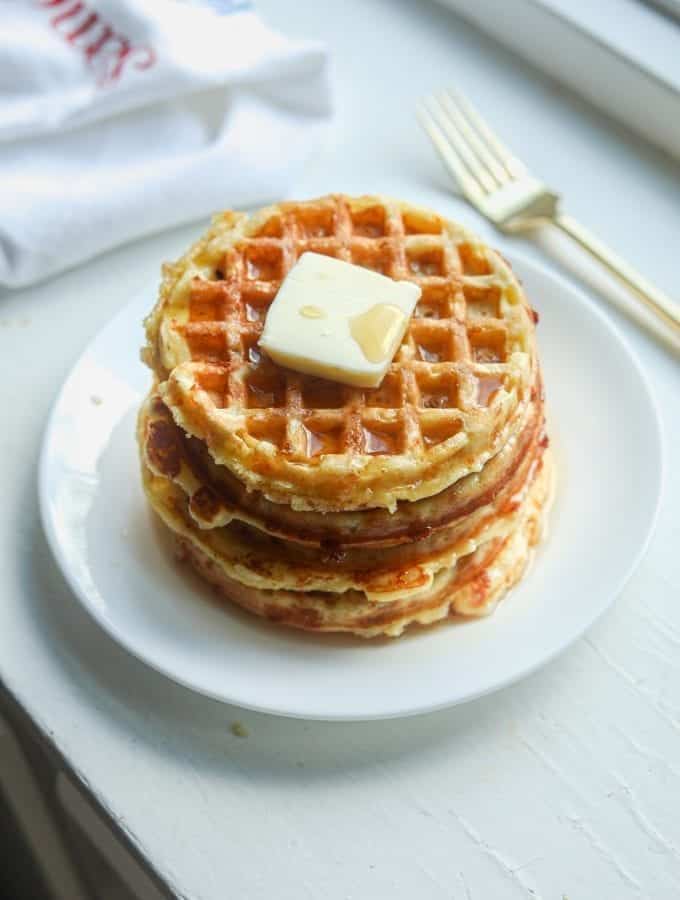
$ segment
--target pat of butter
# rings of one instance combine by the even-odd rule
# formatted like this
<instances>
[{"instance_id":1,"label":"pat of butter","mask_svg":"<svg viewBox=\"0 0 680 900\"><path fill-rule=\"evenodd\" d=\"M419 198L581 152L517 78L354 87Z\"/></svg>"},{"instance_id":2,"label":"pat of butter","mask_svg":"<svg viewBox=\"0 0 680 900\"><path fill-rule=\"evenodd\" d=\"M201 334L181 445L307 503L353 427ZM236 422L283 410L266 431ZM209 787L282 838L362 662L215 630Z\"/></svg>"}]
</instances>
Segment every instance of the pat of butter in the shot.
<instances>
[{"instance_id":1,"label":"pat of butter","mask_svg":"<svg viewBox=\"0 0 680 900\"><path fill-rule=\"evenodd\" d=\"M415 283L394 280L370 270L313 252L305 252L289 272L268 311L260 345L275 362L300 372L360 387L374 387L380 384L402 340L421 291Z\"/></svg>"}]
</instances>

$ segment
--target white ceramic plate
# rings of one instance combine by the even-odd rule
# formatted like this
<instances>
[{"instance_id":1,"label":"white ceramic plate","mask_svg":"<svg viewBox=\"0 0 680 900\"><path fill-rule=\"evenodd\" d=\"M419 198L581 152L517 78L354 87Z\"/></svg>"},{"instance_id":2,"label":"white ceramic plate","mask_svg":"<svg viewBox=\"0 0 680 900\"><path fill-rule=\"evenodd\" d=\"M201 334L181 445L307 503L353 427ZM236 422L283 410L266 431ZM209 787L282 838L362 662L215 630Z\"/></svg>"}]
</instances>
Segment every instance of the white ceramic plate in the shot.
<instances>
[{"instance_id":1,"label":"white ceramic plate","mask_svg":"<svg viewBox=\"0 0 680 900\"><path fill-rule=\"evenodd\" d=\"M166 539L148 511L140 485L134 430L136 410L151 377L138 360L142 318L151 304L151 292L133 301L96 336L74 367L58 397L47 428L41 461L40 496L44 526L56 559L77 597L106 631L140 659L184 685L221 700L277 714L322 719L362 719L414 714L462 702L510 684L553 658L584 632L617 596L642 555L653 528L662 484L662 455L659 420L649 388L627 346L593 304L565 282L524 259L512 261L541 317L538 334L546 384L551 434L560 471L548 542L541 547L530 573L489 618L419 630L400 639L375 643L341 637L308 635L272 625L216 601L210 589L174 563Z\"/></svg>"}]
</instances>

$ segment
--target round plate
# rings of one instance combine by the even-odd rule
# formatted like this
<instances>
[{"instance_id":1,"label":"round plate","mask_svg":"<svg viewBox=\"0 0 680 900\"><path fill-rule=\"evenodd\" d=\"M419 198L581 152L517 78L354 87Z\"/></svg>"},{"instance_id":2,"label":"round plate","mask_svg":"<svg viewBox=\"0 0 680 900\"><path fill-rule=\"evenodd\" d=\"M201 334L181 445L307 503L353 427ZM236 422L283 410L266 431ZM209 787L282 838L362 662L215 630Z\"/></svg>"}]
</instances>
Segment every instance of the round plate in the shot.
<instances>
[{"instance_id":1,"label":"round plate","mask_svg":"<svg viewBox=\"0 0 680 900\"><path fill-rule=\"evenodd\" d=\"M150 374L138 360L142 319L150 305L148 291L124 308L94 339L74 367L57 398L45 435L40 474L40 500L45 531L58 563L79 600L107 632L139 658L181 684L221 700L276 714L323 719L363 719L415 714L462 702L510 684L553 658L584 632L617 596L642 555L653 529L662 483L662 450L659 419L650 390L630 350L598 308L564 281L524 259L511 260L540 316L539 343L546 385L550 432L559 470L548 538L539 550L528 575L489 618L411 631L398 640L368 641L339 636L316 636L274 626L218 601L210 589L173 560L167 539L150 514L141 487L134 431L137 408L150 383Z\"/></svg>"}]
</instances>

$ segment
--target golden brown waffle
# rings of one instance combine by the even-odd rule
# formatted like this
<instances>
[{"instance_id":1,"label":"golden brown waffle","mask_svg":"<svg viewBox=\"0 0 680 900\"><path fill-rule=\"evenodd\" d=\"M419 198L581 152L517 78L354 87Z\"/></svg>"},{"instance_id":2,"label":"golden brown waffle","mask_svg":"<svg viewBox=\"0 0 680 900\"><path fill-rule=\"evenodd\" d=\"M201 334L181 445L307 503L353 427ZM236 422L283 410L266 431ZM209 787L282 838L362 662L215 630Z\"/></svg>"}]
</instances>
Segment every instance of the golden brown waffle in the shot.
<instances>
[{"instance_id":1,"label":"golden brown waffle","mask_svg":"<svg viewBox=\"0 0 680 900\"><path fill-rule=\"evenodd\" d=\"M340 593L350 590L361 592L372 602L381 603L418 596L430 590L436 574L493 538L507 536L516 530L525 513L527 499L534 483L541 476L543 449L539 444L531 454L526 454L514 476L492 502L446 527L406 544L388 547L354 547L338 552L330 552L271 537L255 528L236 521L224 527L200 531L201 546L215 556L226 575L248 586L267 590L318 591ZM190 513L187 495L168 478L157 476L143 466L145 487L151 503L171 528L179 533L191 535L198 530Z\"/></svg>"},{"instance_id":2,"label":"golden brown waffle","mask_svg":"<svg viewBox=\"0 0 680 900\"><path fill-rule=\"evenodd\" d=\"M261 494L249 491L224 467L216 465L201 442L184 434L156 392L152 391L141 409L139 423L139 441L142 458L154 474L171 479L187 495L189 512L195 523L204 529L224 527L236 519L272 536L321 548L326 554L357 546L385 547L417 541L493 503L527 460L535 455L537 447L546 443L542 393L539 387L528 408L526 420L517 439L508 442L484 467L481 472L469 475L433 497L414 502L400 501L394 514L382 509L339 512L296 511L285 505L272 503Z\"/></svg>"},{"instance_id":3,"label":"golden brown waffle","mask_svg":"<svg viewBox=\"0 0 680 900\"><path fill-rule=\"evenodd\" d=\"M415 500L438 493L469 473L479 471L522 426L536 371L532 312L517 281L502 258L457 225L427 211L381 197L328 196L315 201L274 205L252 216L228 212L216 218L210 231L179 262L166 267L159 300L147 323L148 342L144 355L160 382L159 391L180 428L205 442L215 462L227 468L249 489L298 510L328 511L383 507L394 511L399 500ZM401 347L380 387L366 391L298 374L273 364L257 347L266 312L287 272L307 249L377 270L394 278L416 281L423 293Z\"/></svg>"},{"instance_id":4,"label":"golden brown waffle","mask_svg":"<svg viewBox=\"0 0 680 900\"><path fill-rule=\"evenodd\" d=\"M411 624L428 625L446 618L458 616L480 616L489 614L508 590L523 574L531 555L531 549L540 539L550 498L552 475L552 461L547 453L539 476L534 482L524 504L523 514L509 534L490 538L451 567L440 571L427 591L414 596L383 603L372 602L359 592L351 590L336 595L315 591L264 590L246 585L227 574L222 560L214 547L205 542L206 535L178 516L172 498L181 501L180 490L165 479L160 494L151 493L152 505L175 534L180 558L188 560L202 577L217 588L227 599L248 610L277 623L315 632L347 632L367 638L383 635L398 636Z\"/></svg>"}]
</instances>

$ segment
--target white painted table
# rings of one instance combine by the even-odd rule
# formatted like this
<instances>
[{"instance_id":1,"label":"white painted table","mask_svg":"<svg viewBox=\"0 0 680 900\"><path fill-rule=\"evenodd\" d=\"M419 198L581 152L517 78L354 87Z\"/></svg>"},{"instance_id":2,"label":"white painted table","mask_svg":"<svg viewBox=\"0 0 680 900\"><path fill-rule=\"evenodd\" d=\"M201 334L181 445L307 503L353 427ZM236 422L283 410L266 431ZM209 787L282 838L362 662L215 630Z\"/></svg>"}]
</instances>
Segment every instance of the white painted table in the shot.
<instances>
[{"instance_id":1,"label":"white painted table","mask_svg":"<svg viewBox=\"0 0 680 900\"><path fill-rule=\"evenodd\" d=\"M35 467L45 416L61 380L88 338L200 230L192 226L123 248L42 286L0 297L3 423L0 522L0 679L177 895L193 900L339 898L498 900L525 897L578 900L672 900L680 895L680 475L680 359L613 314L636 348L653 383L663 414L670 467L658 529L646 559L611 612L560 660L514 687L467 706L419 718L354 725L306 723L244 712L200 698L158 676L114 645L80 609L50 558L38 521ZM438 7L423 3L353 0L332 4L263 2L262 11L287 32L327 39L335 56L338 115L327 149L295 188L299 196L329 191L387 191L437 206L491 236L485 224L449 195L438 163L415 125L412 112L416 98L428 89L455 81L472 94L518 151L569 197L569 208L677 297L679 293L680 171L673 163L600 117ZM247 739L229 732L234 719L248 727ZM215 206L230 202L216 190ZM612 403L627 403L613 392Z\"/></svg>"}]
</instances>

